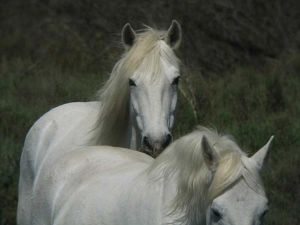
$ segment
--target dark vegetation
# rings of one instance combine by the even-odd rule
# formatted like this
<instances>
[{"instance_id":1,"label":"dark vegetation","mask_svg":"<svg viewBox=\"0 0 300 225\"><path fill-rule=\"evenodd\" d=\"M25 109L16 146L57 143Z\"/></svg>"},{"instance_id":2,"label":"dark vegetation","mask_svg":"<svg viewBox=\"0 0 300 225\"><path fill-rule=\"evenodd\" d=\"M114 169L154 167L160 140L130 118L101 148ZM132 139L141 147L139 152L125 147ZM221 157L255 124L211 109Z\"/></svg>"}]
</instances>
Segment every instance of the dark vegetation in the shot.
<instances>
[{"instance_id":1,"label":"dark vegetation","mask_svg":"<svg viewBox=\"0 0 300 225\"><path fill-rule=\"evenodd\" d=\"M183 25L184 39L178 54L183 63L180 98L176 125L174 132L177 137L190 131L197 124L218 128L220 132L232 134L241 146L251 154L263 145L271 135L275 135L268 165L264 173L265 184L270 201L270 209L266 224L279 225L296 225L300 223L300 175L299 171L300 159L300 52L300 8L298 0L275 0L271 1L255 0L238 1L234 0L139 1L117 0L110 1L94 0L12 0L8 1L0 0L0 225L15 224L20 153L26 133L35 120L49 109L67 102L92 100L96 91L107 78L112 67L122 52L119 33L123 25L129 21L135 28L142 28L142 23L161 28L167 28L174 17Z\"/></svg>"}]
</instances>

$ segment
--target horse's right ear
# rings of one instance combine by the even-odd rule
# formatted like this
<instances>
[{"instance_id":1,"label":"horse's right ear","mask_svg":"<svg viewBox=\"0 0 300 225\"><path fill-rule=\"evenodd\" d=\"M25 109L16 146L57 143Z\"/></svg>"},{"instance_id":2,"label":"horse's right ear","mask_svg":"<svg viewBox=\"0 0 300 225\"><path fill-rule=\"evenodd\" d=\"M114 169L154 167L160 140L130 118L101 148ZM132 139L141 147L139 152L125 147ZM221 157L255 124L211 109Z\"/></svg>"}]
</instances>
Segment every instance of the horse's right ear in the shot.
<instances>
[{"instance_id":1,"label":"horse's right ear","mask_svg":"<svg viewBox=\"0 0 300 225\"><path fill-rule=\"evenodd\" d=\"M255 161L259 170L261 170L262 169L266 159L267 158L270 147L271 144L274 137L275 136L271 136L271 137L267 143L250 158Z\"/></svg>"},{"instance_id":2,"label":"horse's right ear","mask_svg":"<svg viewBox=\"0 0 300 225\"><path fill-rule=\"evenodd\" d=\"M204 160L205 163L209 170L214 171L217 169L218 161L217 153L216 152L213 147L212 148L208 141L206 137L206 136L203 135L201 142L201 147Z\"/></svg>"},{"instance_id":3,"label":"horse's right ear","mask_svg":"<svg viewBox=\"0 0 300 225\"><path fill-rule=\"evenodd\" d=\"M136 34L132 27L131 27L130 23L126 23L122 29L121 33L122 37L122 42L125 48L127 49L133 46L134 43L136 38Z\"/></svg>"},{"instance_id":4,"label":"horse's right ear","mask_svg":"<svg viewBox=\"0 0 300 225\"><path fill-rule=\"evenodd\" d=\"M166 40L169 46L173 49L177 49L179 46L181 42L182 36L182 30L180 24L175 20L173 20L172 23L167 32L167 35Z\"/></svg>"}]
</instances>

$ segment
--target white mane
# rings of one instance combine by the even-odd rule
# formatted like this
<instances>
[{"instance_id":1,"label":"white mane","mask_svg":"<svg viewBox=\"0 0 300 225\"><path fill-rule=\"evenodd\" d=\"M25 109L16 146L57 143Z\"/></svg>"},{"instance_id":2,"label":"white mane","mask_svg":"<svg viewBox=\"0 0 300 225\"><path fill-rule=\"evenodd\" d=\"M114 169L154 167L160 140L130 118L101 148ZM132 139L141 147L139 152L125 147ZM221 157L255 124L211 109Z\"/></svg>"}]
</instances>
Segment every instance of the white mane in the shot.
<instances>
[{"instance_id":1,"label":"white mane","mask_svg":"<svg viewBox=\"0 0 300 225\"><path fill-rule=\"evenodd\" d=\"M260 194L265 193L255 163L251 162L243 151L239 147L229 136L221 135L214 131L200 126L197 130L179 139L166 149L157 159L151 167L149 172L159 177L164 176L171 176L177 174L178 180L178 192L173 204L173 209L171 213L181 212L184 216L177 219L184 224L201 224L205 217L206 208L214 199L220 195L231 185L240 179L244 179L251 189ZM218 155L218 166L210 183L211 174L204 162L201 146L201 141L204 134L211 145L216 151Z\"/></svg>"},{"instance_id":2,"label":"white mane","mask_svg":"<svg viewBox=\"0 0 300 225\"><path fill-rule=\"evenodd\" d=\"M116 64L113 69L109 79L106 83L103 88L98 91L99 100L101 103L101 113L96 125L96 130L94 138L97 145L103 145L120 146L126 137L126 133L129 121L129 89L128 81L134 74L137 79L140 76L150 76L154 80L162 76L162 67L161 58L175 65L179 63L178 59L171 48L166 44L165 40L167 32L165 31L158 31L148 27L146 30L138 34L134 44L121 58ZM138 69L140 73L135 73Z\"/></svg>"}]
</instances>

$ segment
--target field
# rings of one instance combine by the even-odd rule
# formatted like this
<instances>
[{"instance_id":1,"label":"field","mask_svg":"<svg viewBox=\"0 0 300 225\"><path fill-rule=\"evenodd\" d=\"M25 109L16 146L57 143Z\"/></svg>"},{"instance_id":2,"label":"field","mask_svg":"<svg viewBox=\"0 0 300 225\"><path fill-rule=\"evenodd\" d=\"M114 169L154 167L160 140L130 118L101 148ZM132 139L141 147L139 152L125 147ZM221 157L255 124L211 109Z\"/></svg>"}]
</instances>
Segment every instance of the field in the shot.
<instances>
[{"instance_id":1,"label":"field","mask_svg":"<svg viewBox=\"0 0 300 225\"><path fill-rule=\"evenodd\" d=\"M221 132L232 134L243 149L251 154L263 145L271 135L275 135L275 140L272 147L268 165L263 174L266 188L270 201L270 211L267 217L267 224L278 225L294 225L300 222L300 176L299 172L300 158L299 150L300 144L300 103L299 99L300 95L300 55L294 54L284 59L273 62L259 70L242 67L222 77L203 77L195 71L184 72L181 84L181 93L174 132L176 137L180 136L190 131L198 124L215 128ZM33 122L50 109L64 103L74 101L84 101L95 99L94 94L108 76L108 73L95 73L67 72L49 65L35 65L28 61L20 60L9 62L3 59L1 63L0 110L1 123L0 128L0 161L0 221L1 225L15 224L15 219L17 200L17 189L19 169L19 160L25 135Z\"/></svg>"}]
</instances>

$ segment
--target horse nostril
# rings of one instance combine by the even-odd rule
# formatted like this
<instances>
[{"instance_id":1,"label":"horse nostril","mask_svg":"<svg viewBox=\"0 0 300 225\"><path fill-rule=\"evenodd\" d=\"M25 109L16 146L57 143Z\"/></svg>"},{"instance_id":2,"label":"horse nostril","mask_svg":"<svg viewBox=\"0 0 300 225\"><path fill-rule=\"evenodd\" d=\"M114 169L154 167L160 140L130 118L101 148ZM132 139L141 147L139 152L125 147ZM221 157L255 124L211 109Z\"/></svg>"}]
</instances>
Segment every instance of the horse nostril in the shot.
<instances>
[{"instance_id":1,"label":"horse nostril","mask_svg":"<svg viewBox=\"0 0 300 225\"><path fill-rule=\"evenodd\" d=\"M151 151L153 148L149 141L149 138L145 136L144 138L143 136L143 146L144 144L147 148L148 147Z\"/></svg>"},{"instance_id":2,"label":"horse nostril","mask_svg":"<svg viewBox=\"0 0 300 225\"><path fill-rule=\"evenodd\" d=\"M164 149L166 147L171 143L172 139L172 135L170 134L168 134L165 139L165 141L162 146Z\"/></svg>"}]
</instances>

